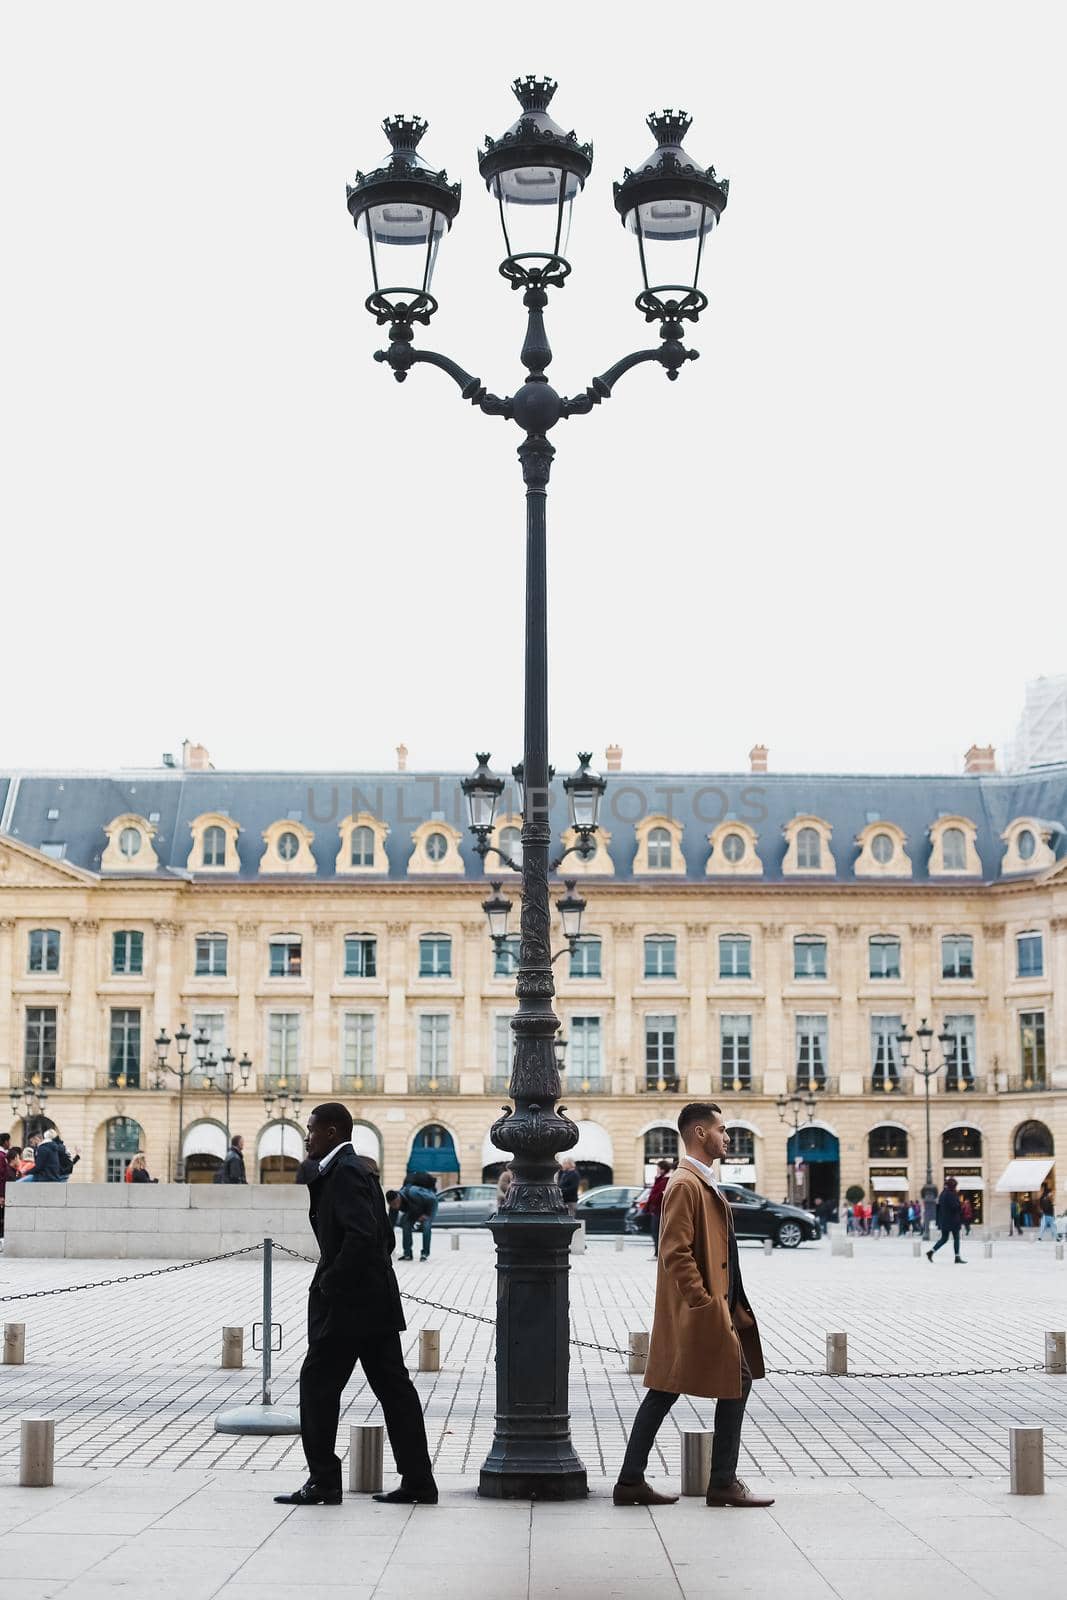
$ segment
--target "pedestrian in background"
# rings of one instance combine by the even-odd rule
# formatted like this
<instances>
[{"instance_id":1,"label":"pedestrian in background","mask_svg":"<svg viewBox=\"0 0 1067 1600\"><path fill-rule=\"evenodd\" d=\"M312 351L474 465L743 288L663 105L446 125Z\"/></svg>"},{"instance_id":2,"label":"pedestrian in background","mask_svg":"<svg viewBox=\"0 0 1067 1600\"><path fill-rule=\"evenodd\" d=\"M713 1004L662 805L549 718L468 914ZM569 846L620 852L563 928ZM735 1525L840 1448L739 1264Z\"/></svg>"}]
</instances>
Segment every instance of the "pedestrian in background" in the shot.
<instances>
[{"instance_id":1,"label":"pedestrian in background","mask_svg":"<svg viewBox=\"0 0 1067 1600\"><path fill-rule=\"evenodd\" d=\"M130 1162L125 1175L125 1181L129 1183L155 1183L159 1180L151 1178L146 1165L146 1157L144 1153L137 1153Z\"/></svg>"},{"instance_id":2,"label":"pedestrian in background","mask_svg":"<svg viewBox=\"0 0 1067 1600\"><path fill-rule=\"evenodd\" d=\"M499 1212L502 1208L506 1197L513 1181L513 1174L510 1167L505 1166L498 1175L496 1197L496 1211Z\"/></svg>"},{"instance_id":3,"label":"pedestrian in background","mask_svg":"<svg viewBox=\"0 0 1067 1600\"><path fill-rule=\"evenodd\" d=\"M652 1185L646 1205L646 1212L650 1220L650 1231L652 1243L653 1257L658 1257L658 1243L664 1195L672 1169L669 1160L663 1159L657 1163L657 1175Z\"/></svg>"},{"instance_id":4,"label":"pedestrian in background","mask_svg":"<svg viewBox=\"0 0 1067 1600\"><path fill-rule=\"evenodd\" d=\"M575 1217L580 1187L580 1177L573 1158L565 1156L560 1162L557 1180L568 1215Z\"/></svg>"},{"instance_id":5,"label":"pedestrian in background","mask_svg":"<svg viewBox=\"0 0 1067 1600\"><path fill-rule=\"evenodd\" d=\"M974 1205L965 1193L961 1198L961 1218L963 1226L964 1235L969 1236L971 1227L975 1216Z\"/></svg>"},{"instance_id":6,"label":"pedestrian in background","mask_svg":"<svg viewBox=\"0 0 1067 1600\"><path fill-rule=\"evenodd\" d=\"M938 1243L926 1252L928 1261L932 1262L935 1254L948 1240L951 1234L953 1242L955 1264L965 1264L960 1254L961 1206L955 1178L949 1176L938 1198L936 1212L936 1222L941 1234Z\"/></svg>"},{"instance_id":7,"label":"pedestrian in background","mask_svg":"<svg viewBox=\"0 0 1067 1600\"><path fill-rule=\"evenodd\" d=\"M413 1260L413 1236L415 1228L419 1230L422 1243L419 1261L424 1262L429 1259L433 1224L437 1208L437 1197L434 1185L436 1180L430 1175L420 1172L409 1175L409 1179L399 1191L403 1204L401 1208L401 1221L403 1252L400 1259L407 1261Z\"/></svg>"},{"instance_id":8,"label":"pedestrian in background","mask_svg":"<svg viewBox=\"0 0 1067 1600\"><path fill-rule=\"evenodd\" d=\"M230 1141L230 1145L223 1163L213 1178L215 1184L243 1184L247 1183L243 1153L243 1138L239 1135L233 1135Z\"/></svg>"},{"instance_id":9,"label":"pedestrian in background","mask_svg":"<svg viewBox=\"0 0 1067 1600\"><path fill-rule=\"evenodd\" d=\"M1048 1182L1044 1181L1042 1185L1038 1204L1040 1216L1039 1241L1048 1235L1056 1239L1056 1229L1054 1201Z\"/></svg>"}]
</instances>

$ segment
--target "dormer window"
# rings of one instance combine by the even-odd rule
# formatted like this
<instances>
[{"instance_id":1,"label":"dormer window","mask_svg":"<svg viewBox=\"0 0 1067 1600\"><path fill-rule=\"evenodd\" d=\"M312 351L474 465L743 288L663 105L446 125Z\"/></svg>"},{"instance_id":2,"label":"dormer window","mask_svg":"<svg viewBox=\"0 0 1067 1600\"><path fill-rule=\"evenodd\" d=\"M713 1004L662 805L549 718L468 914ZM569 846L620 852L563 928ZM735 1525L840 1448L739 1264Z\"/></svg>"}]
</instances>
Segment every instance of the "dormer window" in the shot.
<instances>
[{"instance_id":1,"label":"dormer window","mask_svg":"<svg viewBox=\"0 0 1067 1600\"><path fill-rule=\"evenodd\" d=\"M724 857L729 863L734 864L742 860L745 854L746 844L742 835L736 832L730 832L724 836L721 847Z\"/></svg>"},{"instance_id":2,"label":"dormer window","mask_svg":"<svg viewBox=\"0 0 1067 1600\"><path fill-rule=\"evenodd\" d=\"M294 934L282 934L271 937L269 944L269 976L273 978L296 978L302 975L302 937Z\"/></svg>"},{"instance_id":3,"label":"dormer window","mask_svg":"<svg viewBox=\"0 0 1067 1600\"><path fill-rule=\"evenodd\" d=\"M966 871L966 843L964 834L958 827L948 827L942 835L942 858L945 871Z\"/></svg>"},{"instance_id":4,"label":"dormer window","mask_svg":"<svg viewBox=\"0 0 1067 1600\"><path fill-rule=\"evenodd\" d=\"M205 830L203 836L202 863L203 867L223 867L226 863L226 834L222 827L213 824Z\"/></svg>"},{"instance_id":5,"label":"dormer window","mask_svg":"<svg viewBox=\"0 0 1067 1600\"><path fill-rule=\"evenodd\" d=\"M385 849L385 842L390 830L386 824L369 812L361 811L345 817L339 825L339 846L335 861L335 870L338 875L387 875L389 864Z\"/></svg>"},{"instance_id":6,"label":"dormer window","mask_svg":"<svg viewBox=\"0 0 1067 1600\"><path fill-rule=\"evenodd\" d=\"M508 826L501 829L499 836L499 850L517 866L521 865L522 854L521 833L518 827Z\"/></svg>"},{"instance_id":7,"label":"dormer window","mask_svg":"<svg viewBox=\"0 0 1067 1600\"><path fill-rule=\"evenodd\" d=\"M669 834L665 828L658 827L650 830L648 837L648 867L650 871L669 871L672 863L672 842Z\"/></svg>"},{"instance_id":8,"label":"dormer window","mask_svg":"<svg viewBox=\"0 0 1067 1600\"><path fill-rule=\"evenodd\" d=\"M126 859L131 860L139 854L142 848L143 842L142 836L139 830L133 827L126 827L121 830L119 837L119 851Z\"/></svg>"},{"instance_id":9,"label":"dormer window","mask_svg":"<svg viewBox=\"0 0 1067 1600\"><path fill-rule=\"evenodd\" d=\"M104 828L108 843L101 856L101 866L104 871L134 871L141 875L153 871L160 865L152 841L155 829L144 816L128 812L113 819Z\"/></svg>"},{"instance_id":10,"label":"dormer window","mask_svg":"<svg viewBox=\"0 0 1067 1600\"><path fill-rule=\"evenodd\" d=\"M821 842L817 831L809 826L800 830L797 836L797 870L818 870L821 865Z\"/></svg>"},{"instance_id":11,"label":"dormer window","mask_svg":"<svg viewBox=\"0 0 1067 1600\"><path fill-rule=\"evenodd\" d=\"M1028 861L1032 859L1036 851L1037 842L1033 833L1028 829L1022 829L1016 837L1016 849L1021 860Z\"/></svg>"},{"instance_id":12,"label":"dormer window","mask_svg":"<svg viewBox=\"0 0 1067 1600\"><path fill-rule=\"evenodd\" d=\"M894 852L894 843L890 835L884 832L878 832L871 840L871 852L876 862L884 866L892 859Z\"/></svg>"},{"instance_id":13,"label":"dormer window","mask_svg":"<svg viewBox=\"0 0 1067 1600\"><path fill-rule=\"evenodd\" d=\"M361 867L372 867L374 863L375 838L373 830L369 827L364 825L353 829L351 837L351 849L350 860L352 866Z\"/></svg>"},{"instance_id":14,"label":"dormer window","mask_svg":"<svg viewBox=\"0 0 1067 1600\"><path fill-rule=\"evenodd\" d=\"M680 821L664 813L645 815L637 821L634 828L637 844L632 870L636 876L644 874L685 875L686 865L682 848L684 827Z\"/></svg>"},{"instance_id":15,"label":"dormer window","mask_svg":"<svg viewBox=\"0 0 1067 1600\"><path fill-rule=\"evenodd\" d=\"M277 843L277 852L280 859L287 862L295 859L299 850L300 842L296 834L290 831L285 831L279 837Z\"/></svg>"}]
</instances>

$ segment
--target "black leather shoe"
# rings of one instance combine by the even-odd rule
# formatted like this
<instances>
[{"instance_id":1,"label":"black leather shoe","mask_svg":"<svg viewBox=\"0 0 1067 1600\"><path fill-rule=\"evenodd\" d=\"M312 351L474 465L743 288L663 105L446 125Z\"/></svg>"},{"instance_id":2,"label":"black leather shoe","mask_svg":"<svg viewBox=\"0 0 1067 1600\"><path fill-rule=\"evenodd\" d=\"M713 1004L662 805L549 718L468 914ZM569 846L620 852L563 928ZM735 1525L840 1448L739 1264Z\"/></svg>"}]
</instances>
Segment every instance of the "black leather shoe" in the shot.
<instances>
[{"instance_id":1,"label":"black leather shoe","mask_svg":"<svg viewBox=\"0 0 1067 1600\"><path fill-rule=\"evenodd\" d=\"M433 1482L421 1488L409 1488L402 1485L393 1491L376 1494L372 1498L378 1503L408 1505L415 1504L434 1505L438 1504L438 1489Z\"/></svg>"},{"instance_id":2,"label":"black leather shoe","mask_svg":"<svg viewBox=\"0 0 1067 1600\"><path fill-rule=\"evenodd\" d=\"M274 1499L275 1503L301 1506L320 1505L339 1505L344 1503L340 1485L327 1489L309 1480L301 1488L289 1494L276 1495Z\"/></svg>"}]
</instances>

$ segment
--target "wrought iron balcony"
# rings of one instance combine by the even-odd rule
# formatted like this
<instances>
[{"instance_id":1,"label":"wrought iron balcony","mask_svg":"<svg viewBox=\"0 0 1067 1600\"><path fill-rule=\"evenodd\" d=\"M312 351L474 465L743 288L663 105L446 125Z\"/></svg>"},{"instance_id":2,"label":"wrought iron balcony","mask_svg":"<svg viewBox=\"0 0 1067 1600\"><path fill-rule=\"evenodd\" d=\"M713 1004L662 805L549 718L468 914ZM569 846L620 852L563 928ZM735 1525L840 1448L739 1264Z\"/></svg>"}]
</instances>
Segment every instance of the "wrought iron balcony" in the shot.
<instances>
[{"instance_id":1,"label":"wrought iron balcony","mask_svg":"<svg viewBox=\"0 0 1067 1600\"><path fill-rule=\"evenodd\" d=\"M590 1095L610 1094L612 1090L611 1078L602 1076L584 1077L567 1072L562 1078L561 1096Z\"/></svg>"},{"instance_id":2,"label":"wrought iron balcony","mask_svg":"<svg viewBox=\"0 0 1067 1600\"><path fill-rule=\"evenodd\" d=\"M384 1093L384 1084L382 1079L376 1075L369 1075L342 1072L334 1077L334 1090L344 1095L360 1096L375 1095Z\"/></svg>"},{"instance_id":3,"label":"wrought iron balcony","mask_svg":"<svg viewBox=\"0 0 1067 1600\"><path fill-rule=\"evenodd\" d=\"M261 1094L271 1093L277 1096L287 1094L291 1097L306 1095L307 1078L297 1073L279 1073L269 1072L260 1078L258 1087Z\"/></svg>"},{"instance_id":4,"label":"wrought iron balcony","mask_svg":"<svg viewBox=\"0 0 1067 1600\"><path fill-rule=\"evenodd\" d=\"M1046 1092L1053 1087L1044 1074L1039 1074L1035 1076L1010 1076L1007 1080L1006 1087L1003 1092L1018 1093Z\"/></svg>"},{"instance_id":5,"label":"wrought iron balcony","mask_svg":"<svg viewBox=\"0 0 1067 1600\"><path fill-rule=\"evenodd\" d=\"M679 1075L663 1076L655 1076L646 1074L644 1078L638 1078L636 1082L637 1092L651 1094L677 1094L683 1091L683 1080Z\"/></svg>"},{"instance_id":6,"label":"wrought iron balcony","mask_svg":"<svg viewBox=\"0 0 1067 1600\"><path fill-rule=\"evenodd\" d=\"M750 1073L731 1076L724 1075L720 1076L720 1092L725 1095L753 1092L755 1086Z\"/></svg>"},{"instance_id":7,"label":"wrought iron balcony","mask_svg":"<svg viewBox=\"0 0 1067 1600\"><path fill-rule=\"evenodd\" d=\"M889 1074L878 1074L868 1079L866 1085L867 1091L876 1095L905 1093L907 1086L902 1077Z\"/></svg>"},{"instance_id":8,"label":"wrought iron balcony","mask_svg":"<svg viewBox=\"0 0 1067 1600\"><path fill-rule=\"evenodd\" d=\"M494 1094L509 1094L511 1075L491 1075L486 1081L486 1092Z\"/></svg>"},{"instance_id":9,"label":"wrought iron balcony","mask_svg":"<svg viewBox=\"0 0 1067 1600\"><path fill-rule=\"evenodd\" d=\"M409 1092L422 1095L455 1094L459 1092L459 1082L457 1078L450 1076L422 1075L416 1075L409 1080Z\"/></svg>"},{"instance_id":10,"label":"wrought iron balcony","mask_svg":"<svg viewBox=\"0 0 1067 1600\"><path fill-rule=\"evenodd\" d=\"M791 1093L806 1093L811 1092L816 1094L833 1093L837 1091L837 1079L828 1075L808 1074L801 1074L789 1079L789 1089Z\"/></svg>"},{"instance_id":11,"label":"wrought iron balcony","mask_svg":"<svg viewBox=\"0 0 1067 1600\"><path fill-rule=\"evenodd\" d=\"M96 1074L96 1088L102 1090L115 1090L119 1091L136 1090L148 1087L151 1075L141 1069L133 1069L125 1073L108 1069ZM173 1087L177 1088L177 1081L173 1079ZM166 1086L171 1086L171 1079Z\"/></svg>"}]
</instances>

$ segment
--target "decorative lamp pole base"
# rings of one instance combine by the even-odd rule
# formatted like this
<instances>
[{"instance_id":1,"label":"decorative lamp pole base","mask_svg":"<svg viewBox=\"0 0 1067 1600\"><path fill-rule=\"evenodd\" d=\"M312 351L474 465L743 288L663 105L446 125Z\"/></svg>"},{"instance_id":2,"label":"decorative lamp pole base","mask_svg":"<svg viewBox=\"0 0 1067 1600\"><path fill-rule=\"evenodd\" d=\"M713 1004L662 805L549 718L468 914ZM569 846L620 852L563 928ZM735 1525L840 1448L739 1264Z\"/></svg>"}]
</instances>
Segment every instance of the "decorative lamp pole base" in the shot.
<instances>
[{"instance_id":1,"label":"decorative lamp pole base","mask_svg":"<svg viewBox=\"0 0 1067 1600\"><path fill-rule=\"evenodd\" d=\"M525 1213L500 1214L488 1223L497 1247L497 1407L495 1439L479 1475L479 1496L502 1499L572 1500L587 1497L587 1472L571 1443L568 1408L569 1338L568 1281L570 1239L579 1225L568 1216Z\"/></svg>"}]
</instances>

